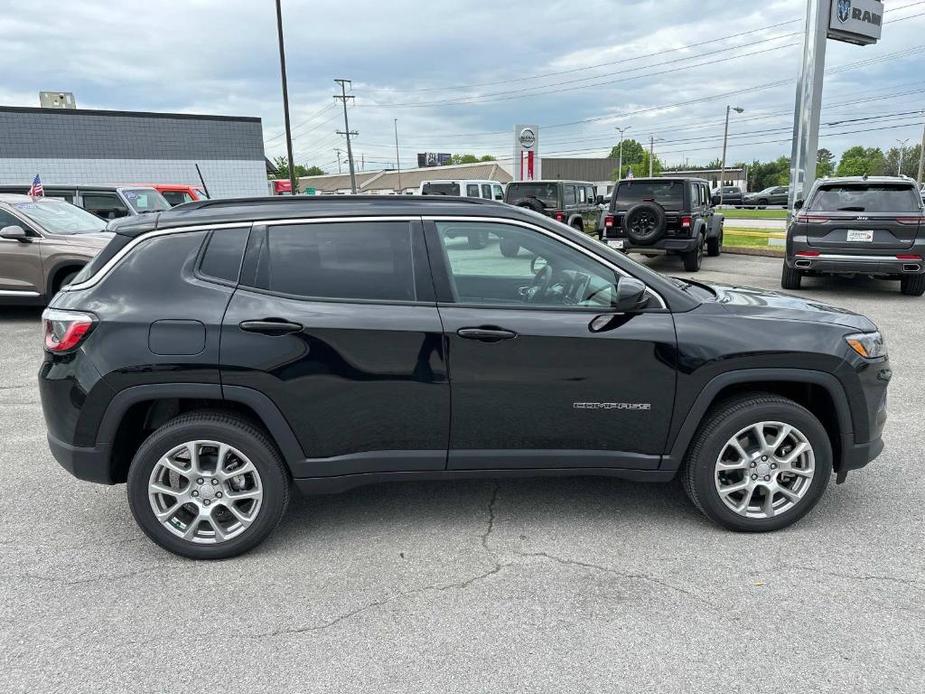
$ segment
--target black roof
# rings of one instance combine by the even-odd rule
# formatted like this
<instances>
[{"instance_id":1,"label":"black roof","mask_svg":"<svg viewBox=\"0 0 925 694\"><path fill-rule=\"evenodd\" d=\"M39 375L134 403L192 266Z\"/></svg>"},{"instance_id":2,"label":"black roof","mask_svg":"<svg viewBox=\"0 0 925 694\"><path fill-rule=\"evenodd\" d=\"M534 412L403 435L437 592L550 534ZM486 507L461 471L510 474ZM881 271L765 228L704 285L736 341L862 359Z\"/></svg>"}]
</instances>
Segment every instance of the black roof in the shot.
<instances>
[{"instance_id":1,"label":"black roof","mask_svg":"<svg viewBox=\"0 0 925 694\"><path fill-rule=\"evenodd\" d=\"M448 196L423 196L331 195L327 196L276 196L206 200L185 203L163 212L146 214L118 219L110 223L109 228L121 235L133 237L156 230L185 226L317 217L394 216L436 215L445 214L479 216L496 216L500 213L507 217L533 219L530 212L503 203L485 199Z\"/></svg>"}]
</instances>

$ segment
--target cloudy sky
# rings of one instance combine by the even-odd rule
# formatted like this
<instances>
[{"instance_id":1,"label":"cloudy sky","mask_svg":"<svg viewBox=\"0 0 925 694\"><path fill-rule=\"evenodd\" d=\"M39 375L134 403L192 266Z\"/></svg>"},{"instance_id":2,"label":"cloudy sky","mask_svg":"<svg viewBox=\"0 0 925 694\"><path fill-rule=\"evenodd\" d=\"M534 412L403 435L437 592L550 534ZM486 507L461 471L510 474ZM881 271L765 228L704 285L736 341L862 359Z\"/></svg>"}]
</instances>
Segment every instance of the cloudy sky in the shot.
<instances>
[{"instance_id":1,"label":"cloudy sky","mask_svg":"<svg viewBox=\"0 0 925 694\"><path fill-rule=\"evenodd\" d=\"M295 160L335 171L343 117L332 97L337 77L353 79L350 127L359 131L354 154L369 170L395 161L393 119L398 119L403 167L413 166L418 151L469 152L511 157L513 123L538 123L544 156L602 156L617 141L616 126L629 127L627 136L643 140L655 135L657 152L669 163L702 163L720 156L725 105L745 108L732 122L729 161L787 155L805 0L624 0L467 2L283 0ZM159 0L151 2L0 0L0 104L38 106L38 90L75 91L79 107L261 116L268 156L284 153L274 0ZM925 0L886 0L884 38L878 46L862 48L829 41L821 144L838 154L853 143L891 147L900 139L919 141L925 104Z\"/></svg>"}]
</instances>

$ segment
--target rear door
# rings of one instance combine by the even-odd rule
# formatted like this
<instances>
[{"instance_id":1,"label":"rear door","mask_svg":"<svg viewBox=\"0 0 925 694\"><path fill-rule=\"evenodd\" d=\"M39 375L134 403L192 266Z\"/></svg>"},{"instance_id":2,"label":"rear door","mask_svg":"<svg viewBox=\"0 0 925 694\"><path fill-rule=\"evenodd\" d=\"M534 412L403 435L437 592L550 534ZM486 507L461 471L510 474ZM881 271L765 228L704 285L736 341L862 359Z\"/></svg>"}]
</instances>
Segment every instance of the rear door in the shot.
<instances>
[{"instance_id":1,"label":"rear door","mask_svg":"<svg viewBox=\"0 0 925 694\"><path fill-rule=\"evenodd\" d=\"M222 333L222 386L251 388L269 397L289 423L304 452L305 460L293 470L296 477L306 477L409 470L444 470L446 461L450 399L441 322L437 311L420 222L409 218L358 218L353 220L281 222L254 228L246 256L241 282L228 307Z\"/></svg>"},{"instance_id":2,"label":"rear door","mask_svg":"<svg viewBox=\"0 0 925 694\"><path fill-rule=\"evenodd\" d=\"M805 233L809 245L820 250L883 251L910 248L913 244L922 225L922 202L914 186L902 183L834 184L821 184L798 218L796 233Z\"/></svg>"},{"instance_id":3,"label":"rear door","mask_svg":"<svg viewBox=\"0 0 925 694\"><path fill-rule=\"evenodd\" d=\"M675 335L672 314L657 307L631 316L608 313L618 273L581 249L535 227L507 222L439 219L427 224L427 238L447 341L452 391L452 417L449 469L577 468L584 467L655 469L659 464L672 412L675 384ZM491 240L485 248L474 252L463 240L469 233L487 234ZM498 241L503 238L521 249L515 256L501 254Z\"/></svg>"}]
</instances>

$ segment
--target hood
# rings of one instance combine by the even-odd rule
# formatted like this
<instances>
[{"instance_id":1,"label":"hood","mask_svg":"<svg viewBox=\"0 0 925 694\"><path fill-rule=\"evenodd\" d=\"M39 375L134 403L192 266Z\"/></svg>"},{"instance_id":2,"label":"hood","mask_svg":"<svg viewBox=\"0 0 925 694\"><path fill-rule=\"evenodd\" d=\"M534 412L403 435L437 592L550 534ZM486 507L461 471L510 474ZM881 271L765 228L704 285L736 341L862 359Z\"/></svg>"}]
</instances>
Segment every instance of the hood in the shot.
<instances>
[{"instance_id":1,"label":"hood","mask_svg":"<svg viewBox=\"0 0 925 694\"><path fill-rule=\"evenodd\" d=\"M717 294L717 301L730 313L780 320L803 321L815 323L822 322L842 326L861 332L877 330L876 325L867 317L849 310L829 305L822 302L773 291L755 288L716 284L707 285Z\"/></svg>"}]
</instances>

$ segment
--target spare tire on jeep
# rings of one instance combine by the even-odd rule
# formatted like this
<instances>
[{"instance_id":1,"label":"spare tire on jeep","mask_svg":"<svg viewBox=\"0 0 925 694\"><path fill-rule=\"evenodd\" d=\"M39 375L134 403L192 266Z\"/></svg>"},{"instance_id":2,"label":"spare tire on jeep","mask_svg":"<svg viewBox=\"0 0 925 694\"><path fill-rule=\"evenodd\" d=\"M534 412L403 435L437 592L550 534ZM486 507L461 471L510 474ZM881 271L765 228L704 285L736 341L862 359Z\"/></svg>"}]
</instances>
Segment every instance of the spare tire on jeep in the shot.
<instances>
[{"instance_id":1,"label":"spare tire on jeep","mask_svg":"<svg viewBox=\"0 0 925 694\"><path fill-rule=\"evenodd\" d=\"M513 204L514 206L527 208L539 213L543 213L545 210L543 203L534 197L528 197L517 200Z\"/></svg>"},{"instance_id":2,"label":"spare tire on jeep","mask_svg":"<svg viewBox=\"0 0 925 694\"><path fill-rule=\"evenodd\" d=\"M624 226L628 237L635 245L651 245L660 239L666 230L666 213L662 206L653 202L642 202L633 206L627 211L624 222Z\"/></svg>"}]
</instances>

